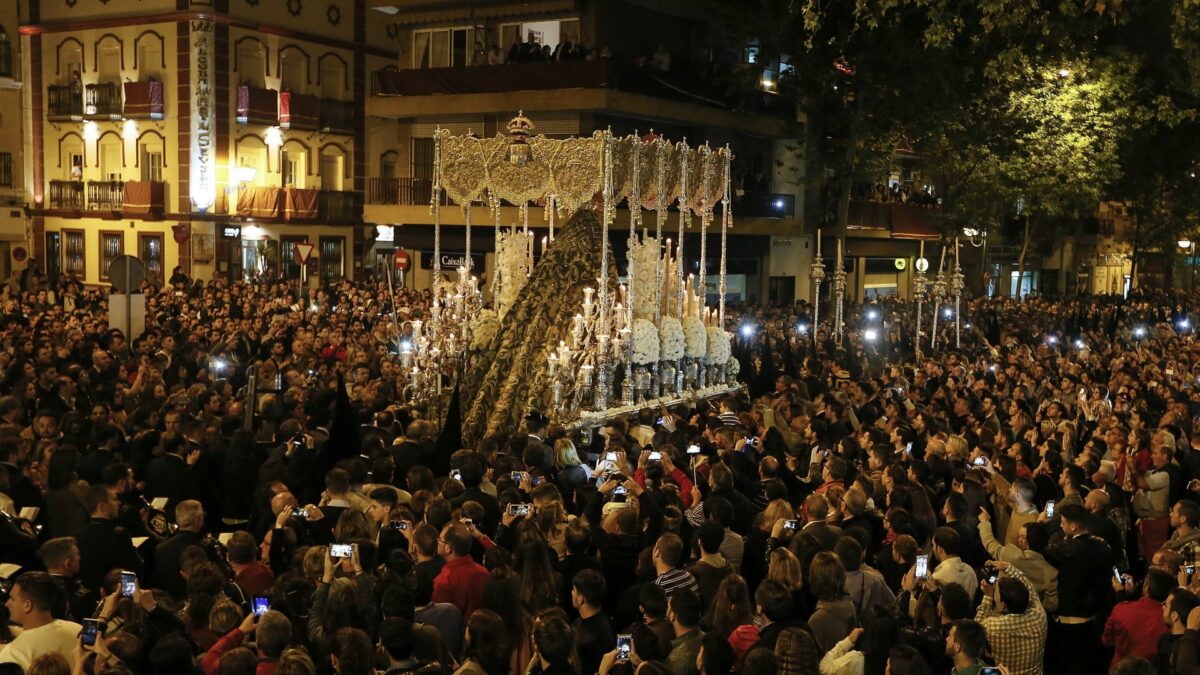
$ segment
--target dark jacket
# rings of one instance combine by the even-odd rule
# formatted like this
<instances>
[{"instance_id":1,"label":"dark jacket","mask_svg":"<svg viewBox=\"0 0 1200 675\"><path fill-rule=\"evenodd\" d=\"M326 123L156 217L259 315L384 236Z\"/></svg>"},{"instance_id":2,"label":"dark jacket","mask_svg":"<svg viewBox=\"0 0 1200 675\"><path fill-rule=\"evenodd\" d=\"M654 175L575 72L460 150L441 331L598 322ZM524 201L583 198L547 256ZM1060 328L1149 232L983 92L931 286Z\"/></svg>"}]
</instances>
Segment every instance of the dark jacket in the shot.
<instances>
[{"instance_id":1,"label":"dark jacket","mask_svg":"<svg viewBox=\"0 0 1200 675\"><path fill-rule=\"evenodd\" d=\"M180 560L182 552L190 546L201 546L202 538L198 533L181 530L158 545L155 550L155 585L167 591L177 600L183 600L187 594L186 582L180 574Z\"/></svg>"},{"instance_id":2,"label":"dark jacket","mask_svg":"<svg viewBox=\"0 0 1200 675\"><path fill-rule=\"evenodd\" d=\"M92 518L85 526L74 534L81 558L78 578L82 584L89 588L99 588L106 573L116 568L142 573L142 560L133 546L130 535L111 520Z\"/></svg>"},{"instance_id":3,"label":"dark jacket","mask_svg":"<svg viewBox=\"0 0 1200 675\"><path fill-rule=\"evenodd\" d=\"M197 482L192 478L192 469L183 457L173 453L168 453L150 461L147 466L145 478L145 496L148 501L161 497L166 497L168 501L165 511L169 516L173 514L176 506L183 500L198 498Z\"/></svg>"},{"instance_id":4,"label":"dark jacket","mask_svg":"<svg viewBox=\"0 0 1200 675\"><path fill-rule=\"evenodd\" d=\"M1102 538L1089 534L1082 534L1068 539L1059 532L1046 549L1044 555L1047 561L1059 570L1058 585L1059 600L1058 615L1069 617L1094 617L1107 610L1108 596L1095 590L1110 588L1108 577L1111 573L1112 551Z\"/></svg>"},{"instance_id":5,"label":"dark jacket","mask_svg":"<svg viewBox=\"0 0 1200 675\"><path fill-rule=\"evenodd\" d=\"M789 546L790 550L798 556L802 570L806 575L809 564L818 552L831 552L843 533L842 528L818 521L807 524L794 536Z\"/></svg>"}]
</instances>

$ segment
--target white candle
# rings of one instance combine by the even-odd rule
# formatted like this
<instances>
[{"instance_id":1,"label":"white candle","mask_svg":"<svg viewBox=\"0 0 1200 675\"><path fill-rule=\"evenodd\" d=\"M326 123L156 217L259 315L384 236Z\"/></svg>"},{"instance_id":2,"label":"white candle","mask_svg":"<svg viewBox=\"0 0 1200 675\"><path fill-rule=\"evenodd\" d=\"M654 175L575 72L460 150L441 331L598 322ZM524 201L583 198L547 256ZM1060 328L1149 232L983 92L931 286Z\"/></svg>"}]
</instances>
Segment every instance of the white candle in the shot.
<instances>
[{"instance_id":1,"label":"white candle","mask_svg":"<svg viewBox=\"0 0 1200 675\"><path fill-rule=\"evenodd\" d=\"M819 259L821 256L821 230L817 228L816 235L816 255Z\"/></svg>"}]
</instances>

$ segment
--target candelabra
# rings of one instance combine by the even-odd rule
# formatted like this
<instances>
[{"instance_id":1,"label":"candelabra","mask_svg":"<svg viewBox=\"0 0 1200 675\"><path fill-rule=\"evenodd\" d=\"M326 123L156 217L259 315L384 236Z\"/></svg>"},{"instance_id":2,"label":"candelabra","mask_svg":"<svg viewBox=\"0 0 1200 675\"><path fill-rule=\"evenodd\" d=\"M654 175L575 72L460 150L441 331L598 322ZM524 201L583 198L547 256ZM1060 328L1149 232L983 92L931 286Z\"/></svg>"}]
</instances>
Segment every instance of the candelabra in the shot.
<instances>
[{"instance_id":1,"label":"candelabra","mask_svg":"<svg viewBox=\"0 0 1200 675\"><path fill-rule=\"evenodd\" d=\"M947 285L944 270L940 269L932 285L932 295L931 299L932 315L932 327L931 350L936 350L938 313L941 302L946 296Z\"/></svg>"},{"instance_id":2,"label":"candelabra","mask_svg":"<svg viewBox=\"0 0 1200 675\"><path fill-rule=\"evenodd\" d=\"M962 292L964 288L964 276L959 265L956 254L955 266L950 281L950 289L954 296L954 300L955 338L956 348L961 348L961 330L960 307Z\"/></svg>"},{"instance_id":3,"label":"candelabra","mask_svg":"<svg viewBox=\"0 0 1200 675\"><path fill-rule=\"evenodd\" d=\"M913 280L913 295L916 305L916 324L914 340L915 352L916 359L921 359L921 342L922 310L927 291L928 283L923 264L919 264ZM923 263L925 258L918 259ZM934 312L936 315L936 308Z\"/></svg>"},{"instance_id":4,"label":"candelabra","mask_svg":"<svg viewBox=\"0 0 1200 675\"><path fill-rule=\"evenodd\" d=\"M812 282L814 291L813 314L813 318L811 330L814 346L817 346L817 331L819 324L820 290L821 284L825 277L825 269L818 250L818 254L811 265L809 275Z\"/></svg>"},{"instance_id":5,"label":"candelabra","mask_svg":"<svg viewBox=\"0 0 1200 675\"><path fill-rule=\"evenodd\" d=\"M835 308L835 330L836 340L838 344L842 343L844 332L844 299L846 287L846 274L841 260L839 255L838 263L833 273L832 286L835 296L836 301Z\"/></svg>"}]
</instances>

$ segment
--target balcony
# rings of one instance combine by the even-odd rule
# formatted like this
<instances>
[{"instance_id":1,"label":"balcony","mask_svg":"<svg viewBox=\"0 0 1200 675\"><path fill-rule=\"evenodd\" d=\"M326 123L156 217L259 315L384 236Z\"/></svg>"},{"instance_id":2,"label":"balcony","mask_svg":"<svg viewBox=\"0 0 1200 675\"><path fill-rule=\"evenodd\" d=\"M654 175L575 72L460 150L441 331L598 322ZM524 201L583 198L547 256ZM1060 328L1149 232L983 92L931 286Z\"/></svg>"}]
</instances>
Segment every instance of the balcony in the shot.
<instances>
[{"instance_id":1,"label":"balcony","mask_svg":"<svg viewBox=\"0 0 1200 675\"><path fill-rule=\"evenodd\" d=\"M361 193L349 191L342 191L322 190L319 194L319 217L321 221L328 223L356 222L361 220L363 201Z\"/></svg>"},{"instance_id":2,"label":"balcony","mask_svg":"<svg viewBox=\"0 0 1200 675\"><path fill-rule=\"evenodd\" d=\"M119 181L90 181L86 183L87 201L87 210L93 210L120 211L122 209L125 183Z\"/></svg>"},{"instance_id":3,"label":"balcony","mask_svg":"<svg viewBox=\"0 0 1200 675\"><path fill-rule=\"evenodd\" d=\"M322 98L320 102L319 125L321 129L330 133L352 135L355 129L354 111L353 102Z\"/></svg>"},{"instance_id":4,"label":"balcony","mask_svg":"<svg viewBox=\"0 0 1200 675\"><path fill-rule=\"evenodd\" d=\"M458 94L578 88L606 88L613 78L611 60L604 60L539 63L516 63L494 66L403 69L386 68L372 74L372 94L378 96L419 96L435 94Z\"/></svg>"},{"instance_id":5,"label":"balcony","mask_svg":"<svg viewBox=\"0 0 1200 675\"><path fill-rule=\"evenodd\" d=\"M237 89L237 123L242 124L254 124L275 125L279 123L278 104L278 93L274 90L260 88L248 85L240 85Z\"/></svg>"},{"instance_id":6,"label":"balcony","mask_svg":"<svg viewBox=\"0 0 1200 675\"><path fill-rule=\"evenodd\" d=\"M279 126L283 129L305 130L314 131L318 129L318 120L320 109L320 101L317 97L285 91L278 94L279 106ZM239 99L239 118L241 116Z\"/></svg>"},{"instance_id":7,"label":"balcony","mask_svg":"<svg viewBox=\"0 0 1200 675\"><path fill-rule=\"evenodd\" d=\"M84 183L79 181L50 180L48 200L50 209L82 211L85 205L85 198Z\"/></svg>"},{"instance_id":8,"label":"balcony","mask_svg":"<svg viewBox=\"0 0 1200 675\"><path fill-rule=\"evenodd\" d=\"M123 116L128 119L138 119L161 120L165 118L164 92L163 82L152 80L143 82L124 82L124 95Z\"/></svg>"},{"instance_id":9,"label":"balcony","mask_svg":"<svg viewBox=\"0 0 1200 675\"><path fill-rule=\"evenodd\" d=\"M102 83L98 84L90 84L85 87L85 118L93 120L119 120L122 116L122 102L118 86L114 83Z\"/></svg>"},{"instance_id":10,"label":"balcony","mask_svg":"<svg viewBox=\"0 0 1200 675\"><path fill-rule=\"evenodd\" d=\"M366 203L371 204L400 205L426 205L430 203L432 192L432 183L431 179L407 178L368 178ZM449 201L443 196L443 206Z\"/></svg>"},{"instance_id":11,"label":"balcony","mask_svg":"<svg viewBox=\"0 0 1200 675\"><path fill-rule=\"evenodd\" d=\"M938 239L940 235L936 220L939 213L939 209L908 204L876 202L858 199L850 200L847 224L850 228L884 230L890 231L891 237L901 239Z\"/></svg>"},{"instance_id":12,"label":"balcony","mask_svg":"<svg viewBox=\"0 0 1200 675\"><path fill-rule=\"evenodd\" d=\"M49 85L48 90L47 103L48 117L49 121L82 121L84 109L83 103L82 88L77 85Z\"/></svg>"}]
</instances>

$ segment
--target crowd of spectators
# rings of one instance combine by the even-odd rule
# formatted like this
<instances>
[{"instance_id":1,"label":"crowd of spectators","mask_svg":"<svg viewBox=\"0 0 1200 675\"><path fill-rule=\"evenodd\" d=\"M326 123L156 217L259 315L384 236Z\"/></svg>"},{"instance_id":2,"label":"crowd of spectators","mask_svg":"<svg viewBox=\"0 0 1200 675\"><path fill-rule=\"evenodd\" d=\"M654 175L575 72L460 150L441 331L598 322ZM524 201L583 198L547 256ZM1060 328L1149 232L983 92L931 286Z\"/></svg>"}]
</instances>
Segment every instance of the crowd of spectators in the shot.
<instances>
[{"instance_id":1,"label":"crowd of spectators","mask_svg":"<svg viewBox=\"0 0 1200 675\"><path fill-rule=\"evenodd\" d=\"M0 289L0 586L0 673L292 675L296 673L526 675L743 675L984 673L1193 673L1200 670L1200 351L1187 309L1196 299L1149 293L1062 301L983 299L966 303L958 348L950 321L941 322L939 346L914 353L913 307L897 300L848 307L846 339L834 341L827 323L813 327L807 305L731 309L744 394L615 419L593 434L569 434L532 410L523 425L465 448L445 446L443 429L399 403L402 381L391 349L396 324L425 315L428 294L346 281L302 292L294 283L194 283L179 274L166 289L147 288L147 331L133 340L108 325L105 293L68 283Z\"/></svg>"}]
</instances>

